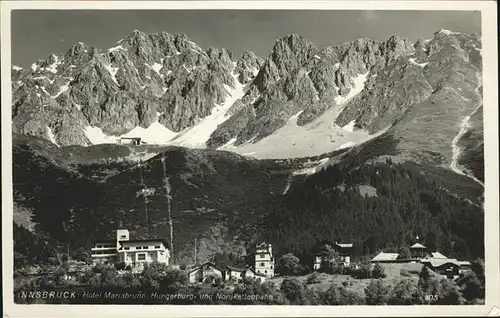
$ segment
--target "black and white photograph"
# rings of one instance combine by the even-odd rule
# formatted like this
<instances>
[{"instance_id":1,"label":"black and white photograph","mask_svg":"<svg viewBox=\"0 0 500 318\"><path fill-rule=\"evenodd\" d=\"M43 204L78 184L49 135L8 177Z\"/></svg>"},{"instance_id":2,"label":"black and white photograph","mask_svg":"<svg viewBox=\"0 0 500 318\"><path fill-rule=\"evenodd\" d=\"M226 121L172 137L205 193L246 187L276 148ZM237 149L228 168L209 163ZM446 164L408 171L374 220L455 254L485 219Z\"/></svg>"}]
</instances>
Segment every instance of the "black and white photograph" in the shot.
<instances>
[{"instance_id":1,"label":"black and white photograph","mask_svg":"<svg viewBox=\"0 0 500 318\"><path fill-rule=\"evenodd\" d=\"M211 8L183 3L174 9L127 7L127 3L115 2L110 9L92 3L73 8L61 0L62 6L16 7L16 1L2 7L2 17L10 16L1 31L9 36L8 48L2 47L2 155L7 161L2 160L3 181L3 216L4 278L13 282L4 293L16 306L81 305L176 305L176 311L198 305L222 308L235 307L242 313L255 306L322 308L330 315L336 306L358 306L420 308L454 308L455 316L475 308L485 315L498 305L498 132L497 67L484 61L496 60L496 25L484 22L497 5L487 1L459 9L458 2L448 1L448 9L433 9L433 0L421 9L372 8L290 9L285 1L271 9L247 3L242 9L224 8L224 0Z\"/></svg>"}]
</instances>

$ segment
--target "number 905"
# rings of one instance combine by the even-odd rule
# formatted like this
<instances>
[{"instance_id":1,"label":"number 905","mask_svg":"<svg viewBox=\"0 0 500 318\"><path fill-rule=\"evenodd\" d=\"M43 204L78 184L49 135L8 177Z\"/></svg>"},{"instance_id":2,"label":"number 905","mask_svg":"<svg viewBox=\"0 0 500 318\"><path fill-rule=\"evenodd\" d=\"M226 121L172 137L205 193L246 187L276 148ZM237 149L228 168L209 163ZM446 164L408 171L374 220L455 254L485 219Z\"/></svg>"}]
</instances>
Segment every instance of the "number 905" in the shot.
<instances>
[{"instance_id":1,"label":"number 905","mask_svg":"<svg viewBox=\"0 0 500 318\"><path fill-rule=\"evenodd\" d=\"M438 300L438 296L436 295L425 295L424 297L425 301L427 301L431 302L436 301Z\"/></svg>"}]
</instances>

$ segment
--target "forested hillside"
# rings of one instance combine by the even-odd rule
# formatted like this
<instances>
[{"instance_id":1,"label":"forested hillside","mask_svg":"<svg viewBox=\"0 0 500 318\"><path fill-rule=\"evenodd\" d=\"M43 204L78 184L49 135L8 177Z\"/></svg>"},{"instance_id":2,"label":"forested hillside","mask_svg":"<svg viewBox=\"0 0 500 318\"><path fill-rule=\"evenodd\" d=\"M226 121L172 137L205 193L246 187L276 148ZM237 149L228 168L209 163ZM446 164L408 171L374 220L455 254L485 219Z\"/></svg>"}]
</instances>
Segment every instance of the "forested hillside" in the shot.
<instances>
[{"instance_id":1,"label":"forested hillside","mask_svg":"<svg viewBox=\"0 0 500 318\"><path fill-rule=\"evenodd\" d=\"M483 209L479 204L469 199L467 193L481 196L481 189L462 176L456 175L442 169L426 167L412 163L394 164L389 158L386 163L366 164L354 169L346 169L341 164L333 165L322 171L311 176L302 183L291 188L287 195L276 199L267 218L263 221L262 237L273 243L278 253L292 251L304 259L311 258L310 251L315 244L324 239L342 242L354 242L355 253L359 255L376 253L382 249L396 249L402 245L414 244L417 234L430 250L440 250L446 255L467 259L483 255L484 251ZM462 191L458 192L458 183L463 186Z\"/></svg>"}]
</instances>

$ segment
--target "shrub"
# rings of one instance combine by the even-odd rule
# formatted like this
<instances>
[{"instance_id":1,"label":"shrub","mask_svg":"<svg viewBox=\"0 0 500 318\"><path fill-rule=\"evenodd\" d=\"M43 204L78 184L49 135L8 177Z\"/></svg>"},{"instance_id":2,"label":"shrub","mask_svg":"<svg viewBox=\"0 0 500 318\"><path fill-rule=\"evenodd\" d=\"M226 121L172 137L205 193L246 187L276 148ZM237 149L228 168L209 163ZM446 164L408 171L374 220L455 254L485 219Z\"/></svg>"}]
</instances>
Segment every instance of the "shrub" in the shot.
<instances>
[{"instance_id":1,"label":"shrub","mask_svg":"<svg viewBox=\"0 0 500 318\"><path fill-rule=\"evenodd\" d=\"M354 292L345 288L344 286L340 286L336 284L332 284L326 291L321 294L321 300L322 304L327 305L358 305L363 303L361 296Z\"/></svg>"},{"instance_id":2,"label":"shrub","mask_svg":"<svg viewBox=\"0 0 500 318\"><path fill-rule=\"evenodd\" d=\"M124 262L118 262L120 263L115 263L114 265L117 270L121 270L125 269L126 265Z\"/></svg>"},{"instance_id":3,"label":"shrub","mask_svg":"<svg viewBox=\"0 0 500 318\"><path fill-rule=\"evenodd\" d=\"M481 298L484 298L484 291L481 282L477 276L475 272L471 272L463 279L461 283L462 287L463 295L468 301L470 301Z\"/></svg>"},{"instance_id":4,"label":"shrub","mask_svg":"<svg viewBox=\"0 0 500 318\"><path fill-rule=\"evenodd\" d=\"M342 284L342 286L346 287L350 284L346 281L343 281ZM352 282L351 283L352 285Z\"/></svg>"},{"instance_id":5,"label":"shrub","mask_svg":"<svg viewBox=\"0 0 500 318\"><path fill-rule=\"evenodd\" d=\"M318 273L314 272L307 276L306 283L309 284L313 284L320 283L320 281Z\"/></svg>"},{"instance_id":6,"label":"shrub","mask_svg":"<svg viewBox=\"0 0 500 318\"><path fill-rule=\"evenodd\" d=\"M411 305L419 303L418 298L418 291L416 283L410 279L404 279L397 282L392 289L388 301L388 305Z\"/></svg>"},{"instance_id":7,"label":"shrub","mask_svg":"<svg viewBox=\"0 0 500 318\"><path fill-rule=\"evenodd\" d=\"M459 289L452 280L446 279L442 279L440 282L440 287L438 293L438 298L434 304L441 305L458 305L463 304L463 298L461 293Z\"/></svg>"},{"instance_id":8,"label":"shrub","mask_svg":"<svg viewBox=\"0 0 500 318\"><path fill-rule=\"evenodd\" d=\"M351 271L351 276L358 279L364 279L371 278L372 276L371 264L369 263L363 263L365 264L361 264L358 269L355 269Z\"/></svg>"},{"instance_id":9,"label":"shrub","mask_svg":"<svg viewBox=\"0 0 500 318\"><path fill-rule=\"evenodd\" d=\"M287 253L281 257L278 264L279 266L279 272L283 275L300 275L304 272L304 268L300 263L300 259L291 253Z\"/></svg>"},{"instance_id":10,"label":"shrub","mask_svg":"<svg viewBox=\"0 0 500 318\"><path fill-rule=\"evenodd\" d=\"M388 298L389 300L390 288L384 285L381 279L372 279L368 286L365 288L366 302L369 305L383 305L387 304Z\"/></svg>"},{"instance_id":11,"label":"shrub","mask_svg":"<svg viewBox=\"0 0 500 318\"><path fill-rule=\"evenodd\" d=\"M374 266L372 273L372 277L377 279L380 278L384 278L388 275L385 274L385 268L378 263Z\"/></svg>"},{"instance_id":12,"label":"shrub","mask_svg":"<svg viewBox=\"0 0 500 318\"><path fill-rule=\"evenodd\" d=\"M283 281L280 287L280 291L282 292L284 297L292 304L306 304L306 293L304 285L301 282L294 278L287 278L283 280Z\"/></svg>"},{"instance_id":13,"label":"shrub","mask_svg":"<svg viewBox=\"0 0 500 318\"><path fill-rule=\"evenodd\" d=\"M401 246L398 251L398 259L411 259L412 257L412 255L410 249L406 246Z\"/></svg>"}]
</instances>

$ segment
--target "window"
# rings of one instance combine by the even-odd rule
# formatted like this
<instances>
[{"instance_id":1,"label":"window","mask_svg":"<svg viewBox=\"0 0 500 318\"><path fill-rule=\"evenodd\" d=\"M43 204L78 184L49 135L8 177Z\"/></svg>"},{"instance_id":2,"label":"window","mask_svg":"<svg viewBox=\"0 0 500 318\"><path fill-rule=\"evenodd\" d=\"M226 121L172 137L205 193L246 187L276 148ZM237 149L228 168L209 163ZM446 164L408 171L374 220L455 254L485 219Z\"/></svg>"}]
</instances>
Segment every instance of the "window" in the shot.
<instances>
[{"instance_id":1,"label":"window","mask_svg":"<svg viewBox=\"0 0 500 318\"><path fill-rule=\"evenodd\" d=\"M259 255L261 259L262 258L265 258L265 255L267 255L263 253Z\"/></svg>"},{"instance_id":2,"label":"window","mask_svg":"<svg viewBox=\"0 0 500 318\"><path fill-rule=\"evenodd\" d=\"M137 250L141 250L143 248L141 246L137 246L136 248Z\"/></svg>"},{"instance_id":3,"label":"window","mask_svg":"<svg viewBox=\"0 0 500 318\"><path fill-rule=\"evenodd\" d=\"M102 245L96 245L96 248L102 248L104 246Z\"/></svg>"},{"instance_id":4,"label":"window","mask_svg":"<svg viewBox=\"0 0 500 318\"><path fill-rule=\"evenodd\" d=\"M266 275L267 274L267 270L265 270Z\"/></svg>"},{"instance_id":5,"label":"window","mask_svg":"<svg viewBox=\"0 0 500 318\"><path fill-rule=\"evenodd\" d=\"M239 273L239 276L242 277L243 276L242 273Z\"/></svg>"},{"instance_id":6,"label":"window","mask_svg":"<svg viewBox=\"0 0 500 318\"><path fill-rule=\"evenodd\" d=\"M265 266L265 263L260 263L260 266Z\"/></svg>"},{"instance_id":7,"label":"window","mask_svg":"<svg viewBox=\"0 0 500 318\"><path fill-rule=\"evenodd\" d=\"M273 266L270 266L270 269L273 269Z\"/></svg>"},{"instance_id":8,"label":"window","mask_svg":"<svg viewBox=\"0 0 500 318\"><path fill-rule=\"evenodd\" d=\"M124 250L130 250L130 247L124 247Z\"/></svg>"},{"instance_id":9,"label":"window","mask_svg":"<svg viewBox=\"0 0 500 318\"><path fill-rule=\"evenodd\" d=\"M153 248L158 249L160 248L160 245L157 245Z\"/></svg>"},{"instance_id":10,"label":"window","mask_svg":"<svg viewBox=\"0 0 500 318\"><path fill-rule=\"evenodd\" d=\"M120 238L122 238L122 239L127 237L125 236L127 235L121 235Z\"/></svg>"},{"instance_id":11,"label":"window","mask_svg":"<svg viewBox=\"0 0 500 318\"><path fill-rule=\"evenodd\" d=\"M137 259L140 261L146 260L146 254L142 253L137 255Z\"/></svg>"},{"instance_id":12,"label":"window","mask_svg":"<svg viewBox=\"0 0 500 318\"><path fill-rule=\"evenodd\" d=\"M148 246L144 246L141 248L145 249L148 249Z\"/></svg>"}]
</instances>

